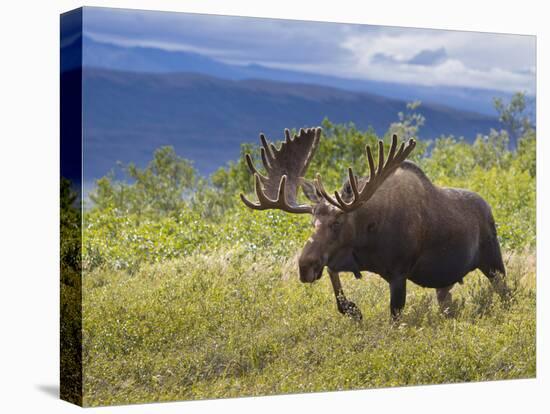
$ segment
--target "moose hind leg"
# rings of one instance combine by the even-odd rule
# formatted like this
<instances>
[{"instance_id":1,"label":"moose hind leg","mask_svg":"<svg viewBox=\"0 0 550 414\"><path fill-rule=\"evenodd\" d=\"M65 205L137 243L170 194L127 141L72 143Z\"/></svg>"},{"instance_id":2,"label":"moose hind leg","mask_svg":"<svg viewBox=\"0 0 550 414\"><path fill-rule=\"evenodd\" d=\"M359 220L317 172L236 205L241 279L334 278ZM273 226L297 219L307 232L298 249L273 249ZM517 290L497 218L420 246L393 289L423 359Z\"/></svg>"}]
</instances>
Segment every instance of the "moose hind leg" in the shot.
<instances>
[{"instance_id":1,"label":"moose hind leg","mask_svg":"<svg viewBox=\"0 0 550 414\"><path fill-rule=\"evenodd\" d=\"M484 258L483 263L478 267L482 272L490 281L494 289L501 298L505 300L509 299L511 293L505 281L506 271L502 258L500 248L497 241L493 242L489 248L486 248L484 252Z\"/></svg>"},{"instance_id":2,"label":"moose hind leg","mask_svg":"<svg viewBox=\"0 0 550 414\"><path fill-rule=\"evenodd\" d=\"M358 307L351 301L347 300L344 294L339 277L339 273L328 269L328 271L334 292L336 298L337 306L339 312L352 318L356 320L362 320L362 315Z\"/></svg>"},{"instance_id":3,"label":"moose hind leg","mask_svg":"<svg viewBox=\"0 0 550 414\"><path fill-rule=\"evenodd\" d=\"M488 278L491 283L492 287L497 294L506 302L510 299L511 295L511 291L506 282L505 277L505 273L499 269L491 268L487 268L481 267L480 269L484 275Z\"/></svg>"},{"instance_id":4,"label":"moose hind leg","mask_svg":"<svg viewBox=\"0 0 550 414\"><path fill-rule=\"evenodd\" d=\"M405 305L406 299L406 278L399 278L390 281L390 308L392 320L394 321L398 320Z\"/></svg>"},{"instance_id":5,"label":"moose hind leg","mask_svg":"<svg viewBox=\"0 0 550 414\"><path fill-rule=\"evenodd\" d=\"M493 233L489 239L480 247L480 263L479 267L486 277L492 280L497 277L503 278L506 274L506 272L499 243L496 234L496 230L493 223Z\"/></svg>"}]
</instances>

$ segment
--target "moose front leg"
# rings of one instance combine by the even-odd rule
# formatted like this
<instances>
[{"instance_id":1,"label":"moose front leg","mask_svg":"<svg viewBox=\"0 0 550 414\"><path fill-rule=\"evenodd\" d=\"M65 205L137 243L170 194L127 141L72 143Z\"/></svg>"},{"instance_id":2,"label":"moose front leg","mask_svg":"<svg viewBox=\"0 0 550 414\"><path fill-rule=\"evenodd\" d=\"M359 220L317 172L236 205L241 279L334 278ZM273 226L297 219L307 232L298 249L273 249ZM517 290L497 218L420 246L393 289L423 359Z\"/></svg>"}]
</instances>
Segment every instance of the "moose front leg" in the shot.
<instances>
[{"instance_id":1,"label":"moose front leg","mask_svg":"<svg viewBox=\"0 0 550 414\"><path fill-rule=\"evenodd\" d=\"M356 320L362 320L362 315L358 307L352 302L346 299L341 284L338 272L328 269L328 271L334 292L336 299L338 311L341 313L349 316Z\"/></svg>"},{"instance_id":2,"label":"moose front leg","mask_svg":"<svg viewBox=\"0 0 550 414\"><path fill-rule=\"evenodd\" d=\"M404 308L406 299L406 278L399 278L390 280L390 304L391 316L394 321L398 320L403 308Z\"/></svg>"}]
</instances>

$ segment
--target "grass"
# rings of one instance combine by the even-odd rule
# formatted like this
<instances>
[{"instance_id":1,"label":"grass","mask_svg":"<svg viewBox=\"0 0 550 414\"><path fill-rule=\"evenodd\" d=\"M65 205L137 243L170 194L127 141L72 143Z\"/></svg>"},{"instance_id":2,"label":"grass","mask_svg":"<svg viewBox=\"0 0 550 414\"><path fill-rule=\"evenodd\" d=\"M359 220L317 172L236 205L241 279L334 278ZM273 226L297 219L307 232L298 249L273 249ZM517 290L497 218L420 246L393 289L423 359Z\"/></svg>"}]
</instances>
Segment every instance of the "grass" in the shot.
<instances>
[{"instance_id":1,"label":"grass","mask_svg":"<svg viewBox=\"0 0 550 414\"><path fill-rule=\"evenodd\" d=\"M84 405L90 406L184 399L199 399L411 385L535 377L536 372L535 269L534 254L527 252L505 254L511 298L503 300L479 272L474 272L453 289L453 317L442 315L436 303L434 290L420 288L409 282L406 308L399 325L391 325L389 315L389 292L386 282L372 273L357 282L350 273L343 276L344 291L361 309L364 319L358 323L338 314L328 275L313 285L300 284L292 261L280 261L271 256L237 248L144 265L134 272L101 268L85 272L83 279L83 337Z\"/></svg>"}]
</instances>

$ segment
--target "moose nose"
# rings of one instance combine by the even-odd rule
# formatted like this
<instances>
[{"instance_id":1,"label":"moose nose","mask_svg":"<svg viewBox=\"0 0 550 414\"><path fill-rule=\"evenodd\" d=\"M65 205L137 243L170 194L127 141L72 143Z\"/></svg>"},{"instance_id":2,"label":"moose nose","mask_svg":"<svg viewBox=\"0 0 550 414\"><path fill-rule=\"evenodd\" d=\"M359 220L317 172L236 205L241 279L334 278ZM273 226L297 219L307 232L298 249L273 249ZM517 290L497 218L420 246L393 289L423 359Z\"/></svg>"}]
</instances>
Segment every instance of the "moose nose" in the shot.
<instances>
[{"instance_id":1,"label":"moose nose","mask_svg":"<svg viewBox=\"0 0 550 414\"><path fill-rule=\"evenodd\" d=\"M312 283L314 280L314 273L313 268L300 266L300 281L303 283Z\"/></svg>"},{"instance_id":2,"label":"moose nose","mask_svg":"<svg viewBox=\"0 0 550 414\"><path fill-rule=\"evenodd\" d=\"M309 263L305 264L299 264L300 281L304 283L312 283L321 277L322 273L323 267L320 263Z\"/></svg>"}]
</instances>

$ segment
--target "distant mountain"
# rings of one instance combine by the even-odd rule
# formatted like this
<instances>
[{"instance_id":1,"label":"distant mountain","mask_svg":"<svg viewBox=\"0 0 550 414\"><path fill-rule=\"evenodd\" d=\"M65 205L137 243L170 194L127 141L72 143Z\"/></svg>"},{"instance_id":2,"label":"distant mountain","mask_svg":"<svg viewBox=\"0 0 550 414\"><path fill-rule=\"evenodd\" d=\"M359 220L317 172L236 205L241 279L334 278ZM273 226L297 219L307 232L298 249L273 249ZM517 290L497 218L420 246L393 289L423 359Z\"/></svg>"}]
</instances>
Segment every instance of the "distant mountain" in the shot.
<instances>
[{"instance_id":1,"label":"distant mountain","mask_svg":"<svg viewBox=\"0 0 550 414\"><path fill-rule=\"evenodd\" d=\"M366 92L405 101L420 100L427 103L441 104L459 109L483 113L490 115L496 115L492 102L494 97L509 98L512 94L494 90L454 87L436 87L367 80L349 79L290 70L274 69L256 64L244 66L226 64L197 53L178 51L171 51L148 47L124 47L96 41L88 37L84 37L84 66L135 72L152 73L194 72L221 78L234 80L255 79L322 85L357 92Z\"/></svg>"},{"instance_id":2,"label":"distant mountain","mask_svg":"<svg viewBox=\"0 0 550 414\"><path fill-rule=\"evenodd\" d=\"M173 145L180 156L193 160L201 173L208 174L228 161L238 158L240 142L257 142L258 132L264 132L273 139L281 139L284 127L295 128L318 125L326 117L337 123L353 121L362 130L371 126L381 135L397 117L397 113L405 109L405 102L362 92L355 92L322 86L261 80L231 80L190 73L138 73L89 68L83 70L84 160L85 180L89 181L104 176L118 161L135 163L142 166L150 160L154 150L163 145ZM422 139L435 138L442 134L451 134L472 140L479 131L485 133L498 126L497 118L435 105L421 105L421 111L427 120L421 132ZM71 76L69 71L62 76Z\"/></svg>"},{"instance_id":3,"label":"distant mountain","mask_svg":"<svg viewBox=\"0 0 550 414\"><path fill-rule=\"evenodd\" d=\"M200 54L187 52L173 52L155 48L133 47L122 47L106 43L98 42L84 36L83 66L144 73L161 73L192 72L230 79L242 79L247 77L239 66L233 67Z\"/></svg>"}]
</instances>

